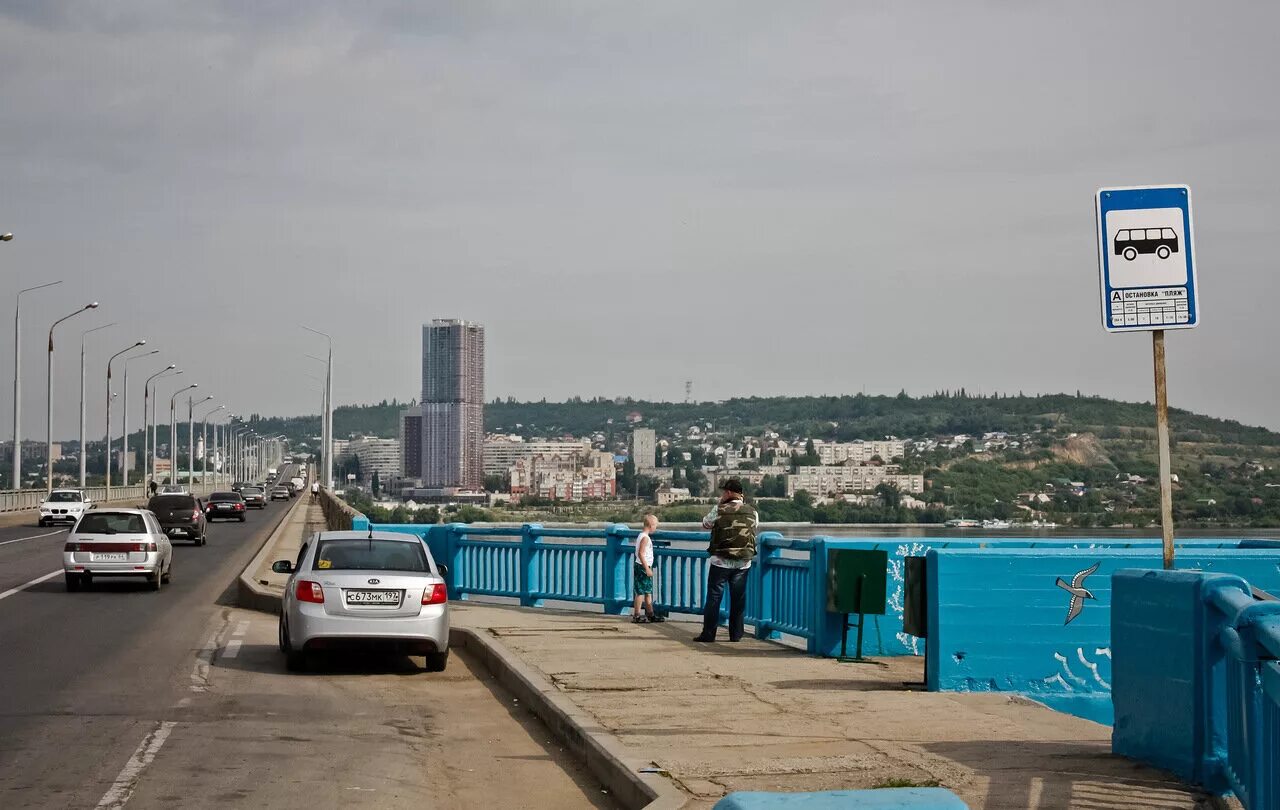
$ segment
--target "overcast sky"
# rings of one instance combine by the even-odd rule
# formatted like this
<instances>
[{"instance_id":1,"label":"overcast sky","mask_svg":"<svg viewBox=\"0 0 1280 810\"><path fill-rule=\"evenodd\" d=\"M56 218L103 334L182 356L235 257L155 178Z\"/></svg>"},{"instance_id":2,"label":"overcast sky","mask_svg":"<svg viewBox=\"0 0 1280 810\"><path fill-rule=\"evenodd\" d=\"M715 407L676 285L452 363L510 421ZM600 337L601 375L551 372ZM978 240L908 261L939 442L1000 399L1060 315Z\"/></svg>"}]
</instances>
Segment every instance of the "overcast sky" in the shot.
<instances>
[{"instance_id":1,"label":"overcast sky","mask_svg":"<svg viewBox=\"0 0 1280 810\"><path fill-rule=\"evenodd\" d=\"M105 356L143 337L163 353L131 365L130 408L140 421L140 379L170 361L234 411L291 414L318 410L321 341L296 327L302 321L335 335L336 401L352 403L419 396L421 323L444 316L487 325L489 396L528 398L609 395L681 400L687 378L699 400L753 394L922 393L963 386L972 391L1086 392L1137 400L1151 399L1150 336L1105 334L1100 323L1092 194L1100 186L1185 181L1193 190L1203 327L1169 335L1170 404L1280 429L1273 358L1280 329L1280 90L1279 7L1272 3L680 2L236 2L0 0L0 230L17 234L0 248L0 435L11 433L12 336L6 324L18 288L61 278L63 285L23 296L24 436L44 437L45 334L51 321L94 299L103 307L60 326L55 375L55 435L75 435L80 330L118 320L90 338L91 430L101 432Z\"/></svg>"}]
</instances>

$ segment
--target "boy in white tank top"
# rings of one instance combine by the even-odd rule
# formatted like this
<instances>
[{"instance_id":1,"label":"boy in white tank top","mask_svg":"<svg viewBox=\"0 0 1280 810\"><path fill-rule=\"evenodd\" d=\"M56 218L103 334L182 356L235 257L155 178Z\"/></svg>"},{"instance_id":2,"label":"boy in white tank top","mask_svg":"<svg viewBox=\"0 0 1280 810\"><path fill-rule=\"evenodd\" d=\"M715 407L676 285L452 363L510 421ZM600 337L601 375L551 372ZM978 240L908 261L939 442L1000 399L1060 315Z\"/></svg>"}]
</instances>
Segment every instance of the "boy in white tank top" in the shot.
<instances>
[{"instance_id":1,"label":"boy in white tank top","mask_svg":"<svg viewBox=\"0 0 1280 810\"><path fill-rule=\"evenodd\" d=\"M633 589L635 594L633 604L633 622L639 623L662 622L662 618L655 615L653 603L654 549L650 533L656 530L658 523L657 517L652 514L646 514L643 519L643 529L636 539L635 552L633 558Z\"/></svg>"}]
</instances>

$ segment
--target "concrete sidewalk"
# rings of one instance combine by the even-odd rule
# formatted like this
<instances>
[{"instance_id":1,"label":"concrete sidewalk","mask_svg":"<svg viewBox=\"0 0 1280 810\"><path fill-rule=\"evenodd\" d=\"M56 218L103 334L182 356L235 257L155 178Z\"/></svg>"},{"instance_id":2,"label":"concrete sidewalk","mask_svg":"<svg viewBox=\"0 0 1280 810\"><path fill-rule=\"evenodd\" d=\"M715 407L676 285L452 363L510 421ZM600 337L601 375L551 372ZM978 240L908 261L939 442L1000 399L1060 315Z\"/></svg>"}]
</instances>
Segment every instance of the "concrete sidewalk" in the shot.
<instances>
[{"instance_id":1,"label":"concrete sidewalk","mask_svg":"<svg viewBox=\"0 0 1280 810\"><path fill-rule=\"evenodd\" d=\"M950 787L974 809L1016 810L1219 807L1223 803L1160 772L1110 754L1110 728L1054 711L1024 698L999 694L928 693L913 685L923 681L922 658L885 658L869 664L839 664L778 643L746 639L739 643L694 644L691 640L701 627L688 620L644 625L595 612L524 608L478 601L454 601L451 614L454 628L487 648L488 665L526 683L531 702L542 691L561 707L547 723L567 738L601 740L608 768L654 768L670 779L687 801L664 786L662 807L709 808L726 793L739 790L808 791L918 785ZM277 600L288 577L269 571L272 560L295 558L302 539L325 526L319 505L299 503L243 575L266 601ZM629 777L654 786L654 775L635 773Z\"/></svg>"},{"instance_id":2,"label":"concrete sidewalk","mask_svg":"<svg viewBox=\"0 0 1280 810\"><path fill-rule=\"evenodd\" d=\"M699 628L685 621L645 626L602 614L530 609L465 602L454 604L453 623L489 636L526 665L544 674L569 700L620 741L627 757L659 767L693 798L686 807L704 808L734 790L813 791L897 785L940 785L956 791L971 807L1015 810L1059 808L1190 808L1217 805L1209 797L1155 770L1110 755L1110 729L1009 695L926 693L903 685L924 679L921 658L886 658L872 664L841 664L771 642L696 644L690 641Z\"/></svg>"}]
</instances>

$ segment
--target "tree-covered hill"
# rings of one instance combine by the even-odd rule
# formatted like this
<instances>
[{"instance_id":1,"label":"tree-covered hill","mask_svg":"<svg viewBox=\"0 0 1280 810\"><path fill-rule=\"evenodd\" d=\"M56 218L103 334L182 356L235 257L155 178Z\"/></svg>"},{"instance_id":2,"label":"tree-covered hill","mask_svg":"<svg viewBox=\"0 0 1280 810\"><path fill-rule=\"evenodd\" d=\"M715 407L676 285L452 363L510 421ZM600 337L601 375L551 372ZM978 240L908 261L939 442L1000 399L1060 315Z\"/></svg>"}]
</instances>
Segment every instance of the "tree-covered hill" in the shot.
<instances>
[{"instance_id":1,"label":"tree-covered hill","mask_svg":"<svg viewBox=\"0 0 1280 810\"><path fill-rule=\"evenodd\" d=\"M494 401L485 406L486 430L531 436L588 435L598 432L617 438L629 431L628 414L640 414L643 426L656 428L659 433L686 432L689 426L713 424L718 431L741 437L772 429L785 438L800 437L834 440L872 439L890 435L907 438L1006 431L1013 433L1045 428L1094 432L1105 440L1141 436L1154 431L1154 413L1151 403L1132 403L1091 396L1061 394L1038 396L1006 395L975 396L960 392L941 392L927 397L875 396L736 398L720 402L678 403L575 398L562 402ZM1280 447L1280 433L1227 420L1171 408L1170 417L1175 441ZM391 437L398 435L398 413L408 404L386 400L375 405L341 406L335 412L335 437L361 434ZM262 432L287 434L295 440L311 440L319 434L319 417L313 415L287 418L253 418Z\"/></svg>"}]
</instances>

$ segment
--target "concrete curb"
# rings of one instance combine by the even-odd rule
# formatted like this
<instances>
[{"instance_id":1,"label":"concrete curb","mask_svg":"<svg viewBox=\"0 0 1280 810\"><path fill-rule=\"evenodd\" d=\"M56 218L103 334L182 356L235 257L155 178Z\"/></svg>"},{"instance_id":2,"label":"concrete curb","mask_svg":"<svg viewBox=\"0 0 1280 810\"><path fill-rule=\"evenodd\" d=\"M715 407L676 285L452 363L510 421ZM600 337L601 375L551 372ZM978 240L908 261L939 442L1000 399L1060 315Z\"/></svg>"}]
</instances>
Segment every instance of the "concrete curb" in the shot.
<instances>
[{"instance_id":1,"label":"concrete curb","mask_svg":"<svg viewBox=\"0 0 1280 810\"><path fill-rule=\"evenodd\" d=\"M540 672L524 663L498 640L474 629L453 627L450 633L450 647L464 649L484 664L489 671L542 721L613 795L628 810L680 810L691 798L660 774L641 773L640 769L652 764L633 759L618 740L555 688Z\"/></svg>"},{"instance_id":2,"label":"concrete curb","mask_svg":"<svg viewBox=\"0 0 1280 810\"><path fill-rule=\"evenodd\" d=\"M280 612L281 596L259 584L254 578L255 572L261 567L262 563L273 551L282 534L291 524L295 511L305 503L310 502L300 494L294 503L286 512L245 569L240 574L237 581L237 605L242 608L278 615Z\"/></svg>"},{"instance_id":3,"label":"concrete curb","mask_svg":"<svg viewBox=\"0 0 1280 810\"><path fill-rule=\"evenodd\" d=\"M640 768L650 765L631 759L620 742L557 690L540 672L528 666L497 640L470 628L451 627L449 646L465 650L479 661L510 691L543 722L611 793L621 803L630 810L680 810L690 798L667 779L657 774L640 774ZM273 614L280 613L281 596L256 582L253 576L272 551L301 501L289 510L239 577L237 602L240 607Z\"/></svg>"}]
</instances>

